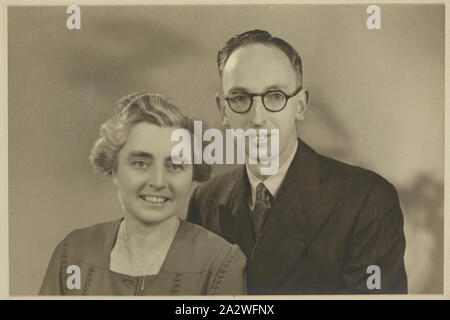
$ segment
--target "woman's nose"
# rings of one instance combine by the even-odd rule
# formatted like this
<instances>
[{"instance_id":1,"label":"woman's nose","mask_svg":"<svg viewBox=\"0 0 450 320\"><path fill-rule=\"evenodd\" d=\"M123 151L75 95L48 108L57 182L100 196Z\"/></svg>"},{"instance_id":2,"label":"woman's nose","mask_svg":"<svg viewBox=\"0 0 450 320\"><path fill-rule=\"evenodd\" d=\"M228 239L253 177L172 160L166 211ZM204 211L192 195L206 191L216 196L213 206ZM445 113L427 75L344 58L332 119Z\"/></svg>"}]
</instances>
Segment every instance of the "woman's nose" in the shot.
<instances>
[{"instance_id":1,"label":"woman's nose","mask_svg":"<svg viewBox=\"0 0 450 320\"><path fill-rule=\"evenodd\" d=\"M167 186L167 182L165 170L160 168L156 168L149 173L148 181L148 185L154 188L159 190L164 188Z\"/></svg>"}]
</instances>

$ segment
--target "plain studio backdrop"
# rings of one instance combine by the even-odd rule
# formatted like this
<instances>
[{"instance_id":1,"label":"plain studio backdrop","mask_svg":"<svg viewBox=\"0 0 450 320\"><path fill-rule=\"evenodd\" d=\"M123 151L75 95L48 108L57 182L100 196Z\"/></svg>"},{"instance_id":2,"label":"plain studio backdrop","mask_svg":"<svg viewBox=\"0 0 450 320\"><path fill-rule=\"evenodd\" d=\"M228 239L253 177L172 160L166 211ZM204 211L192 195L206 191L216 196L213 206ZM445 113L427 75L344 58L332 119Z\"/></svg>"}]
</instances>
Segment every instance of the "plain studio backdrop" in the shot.
<instances>
[{"instance_id":1,"label":"plain studio backdrop","mask_svg":"<svg viewBox=\"0 0 450 320\"><path fill-rule=\"evenodd\" d=\"M81 6L81 30L68 30L66 26L66 7L8 7L9 182L10 293L14 295L37 294L53 250L69 231L120 217L121 211L115 189L107 178L90 170L87 157L101 126L116 100L129 93L154 92L166 95L188 115L203 119L211 126L223 129L215 103L218 81L216 62L217 51L232 35L256 28L265 29L291 43L302 56L304 68L304 85L310 89L311 98L305 121L299 123L300 136L318 152L345 162L373 170L388 179L398 190L404 215L407 246L405 259L410 293L443 293L444 67L444 5L381 5L381 30L369 30L366 26L366 5L261 5L257 6L191 5L153 6ZM230 169L222 165L215 167L214 174Z\"/></svg>"}]
</instances>

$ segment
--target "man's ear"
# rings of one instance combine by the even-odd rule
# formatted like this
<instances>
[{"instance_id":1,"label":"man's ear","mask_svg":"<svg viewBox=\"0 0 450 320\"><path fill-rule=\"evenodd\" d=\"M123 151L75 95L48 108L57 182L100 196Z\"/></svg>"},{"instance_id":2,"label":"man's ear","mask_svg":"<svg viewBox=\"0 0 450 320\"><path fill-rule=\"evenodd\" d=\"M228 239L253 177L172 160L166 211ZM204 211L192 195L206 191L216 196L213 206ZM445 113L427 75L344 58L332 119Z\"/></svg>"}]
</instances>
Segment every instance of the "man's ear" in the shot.
<instances>
[{"instance_id":1,"label":"man's ear","mask_svg":"<svg viewBox=\"0 0 450 320\"><path fill-rule=\"evenodd\" d=\"M219 93L217 93L216 96L216 104L219 110L221 119L222 119L222 123L226 128L230 127L229 121L225 111L225 107L223 99Z\"/></svg>"},{"instance_id":2,"label":"man's ear","mask_svg":"<svg viewBox=\"0 0 450 320\"><path fill-rule=\"evenodd\" d=\"M299 104L298 105L298 109L296 115L296 120L304 120L305 118L305 114L309 104L309 91L307 88L303 88L298 94L296 98Z\"/></svg>"}]
</instances>

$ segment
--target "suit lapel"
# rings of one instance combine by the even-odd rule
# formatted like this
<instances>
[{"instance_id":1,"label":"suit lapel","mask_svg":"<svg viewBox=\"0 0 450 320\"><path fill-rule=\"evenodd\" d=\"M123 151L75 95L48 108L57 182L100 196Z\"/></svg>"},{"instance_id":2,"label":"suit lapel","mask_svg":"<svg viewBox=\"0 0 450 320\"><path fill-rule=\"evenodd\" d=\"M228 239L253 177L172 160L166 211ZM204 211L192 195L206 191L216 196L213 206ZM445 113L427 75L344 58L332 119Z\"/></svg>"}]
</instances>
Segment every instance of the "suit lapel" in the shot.
<instances>
[{"instance_id":1,"label":"suit lapel","mask_svg":"<svg viewBox=\"0 0 450 320\"><path fill-rule=\"evenodd\" d=\"M318 156L315 152L299 139L299 147L283 183L263 226L261 235L248 262L247 274L249 294L273 292L295 265L301 255L314 238L321 226L326 220L334 206L334 200L333 193L326 190L320 190L320 181L321 175Z\"/></svg>"},{"instance_id":2,"label":"suit lapel","mask_svg":"<svg viewBox=\"0 0 450 320\"><path fill-rule=\"evenodd\" d=\"M248 202L250 190L248 179L244 166L235 171L235 176L230 184L226 186L227 190L220 195L218 200L213 200L213 205L219 212L221 235L230 242L239 244L241 248L247 256L249 256L255 242L253 231L249 214Z\"/></svg>"}]
</instances>

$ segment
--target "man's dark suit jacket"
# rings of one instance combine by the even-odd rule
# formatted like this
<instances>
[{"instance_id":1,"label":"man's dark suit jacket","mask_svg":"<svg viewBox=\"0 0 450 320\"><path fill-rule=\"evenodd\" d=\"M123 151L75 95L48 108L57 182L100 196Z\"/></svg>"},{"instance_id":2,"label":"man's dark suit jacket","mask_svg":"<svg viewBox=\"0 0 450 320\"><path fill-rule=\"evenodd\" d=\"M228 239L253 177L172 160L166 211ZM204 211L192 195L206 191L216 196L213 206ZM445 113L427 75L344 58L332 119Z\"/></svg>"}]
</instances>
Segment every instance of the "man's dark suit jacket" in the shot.
<instances>
[{"instance_id":1,"label":"man's dark suit jacket","mask_svg":"<svg viewBox=\"0 0 450 320\"><path fill-rule=\"evenodd\" d=\"M302 294L407 293L407 281L404 263L405 239L403 229L403 217L396 190L388 181L373 172L321 156L300 140L298 149L264 223L260 237L257 241L253 234L248 205L250 189L245 166L216 177L196 189L190 201L187 220L199 224L220 235L232 243L237 243L248 257L246 274L248 294ZM381 288L369 290L366 281L372 275L366 271L370 265L380 266Z\"/></svg>"}]
</instances>

